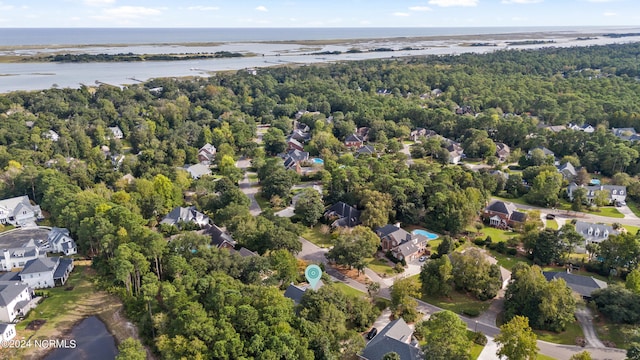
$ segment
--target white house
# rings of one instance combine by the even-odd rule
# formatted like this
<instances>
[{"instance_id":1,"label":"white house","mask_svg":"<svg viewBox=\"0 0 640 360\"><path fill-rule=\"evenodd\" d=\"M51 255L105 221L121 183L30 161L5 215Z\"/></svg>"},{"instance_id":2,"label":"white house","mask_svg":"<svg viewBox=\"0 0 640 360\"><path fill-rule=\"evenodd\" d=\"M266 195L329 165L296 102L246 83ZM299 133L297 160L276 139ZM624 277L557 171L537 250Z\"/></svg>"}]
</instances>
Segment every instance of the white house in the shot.
<instances>
[{"instance_id":1,"label":"white house","mask_svg":"<svg viewBox=\"0 0 640 360\"><path fill-rule=\"evenodd\" d=\"M192 177L194 179L198 179L203 176L206 175L210 175L211 171L209 165L201 163L189 166L185 168L189 173Z\"/></svg>"},{"instance_id":2,"label":"white house","mask_svg":"<svg viewBox=\"0 0 640 360\"><path fill-rule=\"evenodd\" d=\"M42 213L40 207L37 205L32 205L27 195L23 196L0 200L0 224L10 224L19 227L26 224L33 223L37 220L42 218Z\"/></svg>"},{"instance_id":3,"label":"white house","mask_svg":"<svg viewBox=\"0 0 640 360\"><path fill-rule=\"evenodd\" d=\"M39 258L26 262L24 269L20 272L21 281L25 283L30 287L35 289L52 287L64 285L69 275L73 268L73 259L54 257L39 257Z\"/></svg>"},{"instance_id":4,"label":"white house","mask_svg":"<svg viewBox=\"0 0 640 360\"><path fill-rule=\"evenodd\" d=\"M575 228L576 232L580 234L585 240L584 248L581 246L579 250L586 249L586 244L598 244L607 239L611 235L617 235L620 233L613 229L612 225L590 223L581 221L576 221Z\"/></svg>"},{"instance_id":5,"label":"white house","mask_svg":"<svg viewBox=\"0 0 640 360\"><path fill-rule=\"evenodd\" d=\"M43 133L42 136L43 137L48 139L54 142L57 142L59 139L59 134L53 130L49 130L49 131Z\"/></svg>"},{"instance_id":6,"label":"white house","mask_svg":"<svg viewBox=\"0 0 640 360\"><path fill-rule=\"evenodd\" d=\"M2 257L0 257L0 268L4 271L10 271L14 268L20 268L24 266L29 261L36 259L41 256L39 247L34 244L33 240L30 240L25 246L21 247L5 249L3 251Z\"/></svg>"},{"instance_id":7,"label":"white house","mask_svg":"<svg viewBox=\"0 0 640 360\"><path fill-rule=\"evenodd\" d=\"M4 284L0 285L0 322L6 323L10 323L14 321L16 317L26 315L29 303L32 298L29 288L26 284L20 283L13 283L9 284Z\"/></svg>"},{"instance_id":8,"label":"white house","mask_svg":"<svg viewBox=\"0 0 640 360\"><path fill-rule=\"evenodd\" d=\"M201 163L204 162L211 162L214 160L216 152L217 151L214 145L208 143L198 150L198 159Z\"/></svg>"},{"instance_id":9,"label":"white house","mask_svg":"<svg viewBox=\"0 0 640 360\"><path fill-rule=\"evenodd\" d=\"M48 236L48 243L50 248L52 252L62 253L68 256L72 255L77 253L77 249L75 241L70 237L69 230L65 228L61 228L53 227L50 232Z\"/></svg>"},{"instance_id":10,"label":"white house","mask_svg":"<svg viewBox=\"0 0 640 360\"><path fill-rule=\"evenodd\" d=\"M626 186L608 185L593 185L591 186L582 186L586 191L586 196L589 203L593 202L597 191L606 191L609 203L624 202L626 198ZM567 192L570 199L573 200L573 191L579 188L578 184L572 183L567 187Z\"/></svg>"},{"instance_id":11,"label":"white house","mask_svg":"<svg viewBox=\"0 0 640 360\"><path fill-rule=\"evenodd\" d=\"M16 335L15 325L14 324L4 323L0 323L0 341L7 341L13 339Z\"/></svg>"},{"instance_id":12,"label":"white house","mask_svg":"<svg viewBox=\"0 0 640 360\"><path fill-rule=\"evenodd\" d=\"M172 210L159 224L166 224L175 226L179 226L181 222L182 223L193 223L201 227L207 226L210 222L209 217L202 213L196 210L195 205L190 207L177 207Z\"/></svg>"},{"instance_id":13,"label":"white house","mask_svg":"<svg viewBox=\"0 0 640 360\"><path fill-rule=\"evenodd\" d=\"M116 126L114 127L110 127L108 128L111 132L114 138L117 139L123 139L124 137L124 135L122 131L119 127L120 126Z\"/></svg>"}]
</instances>

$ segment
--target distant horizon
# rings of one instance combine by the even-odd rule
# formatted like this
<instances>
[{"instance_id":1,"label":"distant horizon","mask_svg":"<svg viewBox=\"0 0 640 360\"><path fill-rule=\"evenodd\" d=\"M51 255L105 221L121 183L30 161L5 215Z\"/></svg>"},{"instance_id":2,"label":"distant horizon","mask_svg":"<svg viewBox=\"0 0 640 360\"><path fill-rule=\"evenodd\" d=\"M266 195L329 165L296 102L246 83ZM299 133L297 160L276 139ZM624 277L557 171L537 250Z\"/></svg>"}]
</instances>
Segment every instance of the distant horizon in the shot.
<instances>
[{"instance_id":1,"label":"distant horizon","mask_svg":"<svg viewBox=\"0 0 640 360\"><path fill-rule=\"evenodd\" d=\"M209 28L213 24L217 28L292 28L423 27L438 28L442 27L533 26L634 26L640 23L640 2L632 0L401 0L391 2L387 0L228 0L184 0L179 2L167 0L38 0L0 0L0 28L176 28Z\"/></svg>"},{"instance_id":2,"label":"distant horizon","mask_svg":"<svg viewBox=\"0 0 640 360\"><path fill-rule=\"evenodd\" d=\"M459 28L463 29L482 28L507 28L511 29L516 28L573 28L640 28L640 24L613 24L611 25L498 25L458 26L218 26L220 27L212 26L142 26L60 26L38 27L31 26L27 27L0 27L0 30L37 29L136 29L323 29L327 28L334 29L338 29L342 28L347 29L416 29L445 28L454 29Z\"/></svg>"}]
</instances>

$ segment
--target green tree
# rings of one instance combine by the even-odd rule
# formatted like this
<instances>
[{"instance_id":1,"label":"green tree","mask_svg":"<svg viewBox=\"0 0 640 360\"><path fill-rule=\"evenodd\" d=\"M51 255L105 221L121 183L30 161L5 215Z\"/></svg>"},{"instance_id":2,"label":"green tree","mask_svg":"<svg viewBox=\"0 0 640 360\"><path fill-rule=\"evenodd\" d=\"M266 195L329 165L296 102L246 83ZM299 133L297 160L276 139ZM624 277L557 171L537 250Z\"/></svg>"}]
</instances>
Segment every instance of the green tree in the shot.
<instances>
[{"instance_id":1,"label":"green tree","mask_svg":"<svg viewBox=\"0 0 640 360\"><path fill-rule=\"evenodd\" d=\"M139 340L133 338L129 338L122 341L118 347L119 353L116 357L116 360L146 360L147 356L146 352Z\"/></svg>"},{"instance_id":2,"label":"green tree","mask_svg":"<svg viewBox=\"0 0 640 360\"><path fill-rule=\"evenodd\" d=\"M324 204L319 193L313 189L304 189L299 195L299 200L295 203L294 212L300 219L303 224L307 226L314 226L322 216L324 211Z\"/></svg>"},{"instance_id":3,"label":"green tree","mask_svg":"<svg viewBox=\"0 0 640 360\"><path fill-rule=\"evenodd\" d=\"M610 202L609 197L609 192L605 190L596 190L595 193L593 201L599 207L609 205Z\"/></svg>"},{"instance_id":4,"label":"green tree","mask_svg":"<svg viewBox=\"0 0 640 360\"><path fill-rule=\"evenodd\" d=\"M422 267L420 274L420 278L422 285L422 292L427 295L446 296L448 295L451 288L450 282L453 277L452 274L452 266L448 256L443 256L438 259L433 259L425 263Z\"/></svg>"},{"instance_id":5,"label":"green tree","mask_svg":"<svg viewBox=\"0 0 640 360\"><path fill-rule=\"evenodd\" d=\"M627 354L626 355L628 360L640 360L640 343L632 343L627 350Z\"/></svg>"},{"instance_id":6,"label":"green tree","mask_svg":"<svg viewBox=\"0 0 640 360\"><path fill-rule=\"evenodd\" d=\"M400 356L398 353L394 352L388 352L390 353L386 353L382 358L382 360L401 360Z\"/></svg>"},{"instance_id":7,"label":"green tree","mask_svg":"<svg viewBox=\"0 0 640 360\"><path fill-rule=\"evenodd\" d=\"M285 151L287 147L287 144L285 136L282 130L278 128L274 127L270 127L267 131L263 136L264 149L268 154L272 155L276 155Z\"/></svg>"},{"instance_id":8,"label":"green tree","mask_svg":"<svg viewBox=\"0 0 640 360\"><path fill-rule=\"evenodd\" d=\"M535 177L533 184L526 198L529 203L546 207L555 206L558 201L558 195L562 185L562 175L556 171L549 171L545 170Z\"/></svg>"},{"instance_id":9,"label":"green tree","mask_svg":"<svg viewBox=\"0 0 640 360\"><path fill-rule=\"evenodd\" d=\"M586 189L580 187L573 190L572 193L573 198L571 202L571 209L574 211L583 211L584 207L584 206L587 202L587 193Z\"/></svg>"},{"instance_id":10,"label":"green tree","mask_svg":"<svg viewBox=\"0 0 640 360\"><path fill-rule=\"evenodd\" d=\"M378 191L365 189L359 193L361 199L360 204L363 208L360 219L363 225L373 229L384 226L388 223L393 210L393 201L391 195L386 193L382 193Z\"/></svg>"},{"instance_id":11,"label":"green tree","mask_svg":"<svg viewBox=\"0 0 640 360\"><path fill-rule=\"evenodd\" d=\"M628 274L625 283L625 287L636 294L640 295L640 269L636 268Z\"/></svg>"},{"instance_id":12,"label":"green tree","mask_svg":"<svg viewBox=\"0 0 640 360\"><path fill-rule=\"evenodd\" d=\"M583 352L578 353L571 356L570 360L592 360L591 354L587 351L583 351Z\"/></svg>"},{"instance_id":13,"label":"green tree","mask_svg":"<svg viewBox=\"0 0 640 360\"><path fill-rule=\"evenodd\" d=\"M467 326L455 313L445 310L431 315L429 319L421 323L416 326L416 331L426 344L423 349L425 354L425 359L429 360L470 359L470 349L472 344L467 335Z\"/></svg>"},{"instance_id":14,"label":"green tree","mask_svg":"<svg viewBox=\"0 0 640 360\"><path fill-rule=\"evenodd\" d=\"M369 228L362 226L357 226L352 229L341 232L336 241L334 246L327 252L326 257L330 260L342 265L347 265L351 267L356 267L357 271L362 271L366 265L365 259L373 256L377 250L380 241L378 236Z\"/></svg>"},{"instance_id":15,"label":"green tree","mask_svg":"<svg viewBox=\"0 0 640 360\"><path fill-rule=\"evenodd\" d=\"M416 280L412 278L407 278L405 279L395 280L390 292L391 300L391 308L395 315L399 317L403 317L406 321L411 322L416 320L418 316L416 308L418 303L412 298L419 296L420 291L420 287Z\"/></svg>"},{"instance_id":16,"label":"green tree","mask_svg":"<svg viewBox=\"0 0 640 360\"><path fill-rule=\"evenodd\" d=\"M500 327L500 332L495 338L496 343L500 346L497 355L502 358L503 357L510 360L533 360L537 358L538 349L536 344L537 336L533 332L529 325L529 320L523 316L517 316L512 319Z\"/></svg>"}]
</instances>

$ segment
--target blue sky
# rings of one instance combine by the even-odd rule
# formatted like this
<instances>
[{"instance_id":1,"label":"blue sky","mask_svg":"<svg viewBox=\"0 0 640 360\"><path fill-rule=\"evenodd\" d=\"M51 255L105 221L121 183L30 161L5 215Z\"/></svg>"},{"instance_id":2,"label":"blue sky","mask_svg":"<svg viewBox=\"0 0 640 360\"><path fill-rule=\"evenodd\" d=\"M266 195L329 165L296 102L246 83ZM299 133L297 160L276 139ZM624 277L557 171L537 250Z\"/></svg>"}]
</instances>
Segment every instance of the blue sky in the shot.
<instances>
[{"instance_id":1,"label":"blue sky","mask_svg":"<svg viewBox=\"0 0 640 360\"><path fill-rule=\"evenodd\" d=\"M318 0L104 0L0 0L0 27L267 27L458 27L493 26L598 26L640 25L640 1L635 0Z\"/></svg>"}]
</instances>

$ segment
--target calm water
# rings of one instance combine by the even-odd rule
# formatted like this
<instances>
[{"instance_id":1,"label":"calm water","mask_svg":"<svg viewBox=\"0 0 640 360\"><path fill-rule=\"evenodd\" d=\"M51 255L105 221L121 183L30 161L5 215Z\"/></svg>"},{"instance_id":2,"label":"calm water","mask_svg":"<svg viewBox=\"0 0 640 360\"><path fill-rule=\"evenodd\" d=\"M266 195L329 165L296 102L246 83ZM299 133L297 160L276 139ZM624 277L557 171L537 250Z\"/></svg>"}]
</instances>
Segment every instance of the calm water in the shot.
<instances>
[{"instance_id":1,"label":"calm water","mask_svg":"<svg viewBox=\"0 0 640 360\"><path fill-rule=\"evenodd\" d=\"M73 328L70 337L76 340L77 346L75 349L57 349L51 352L44 360L113 360L118 353L114 337L108 332L104 323L96 317L92 316L84 320Z\"/></svg>"},{"instance_id":2,"label":"calm water","mask_svg":"<svg viewBox=\"0 0 640 360\"><path fill-rule=\"evenodd\" d=\"M357 39L430 36L441 36L487 34L500 34L522 32L555 31L596 31L602 28L575 27L471 27L469 28L186 28L175 29L159 28L57 28L53 29L41 28L8 28L0 29L0 46L14 45L59 45L102 44L135 44L209 42L236 42L298 40Z\"/></svg>"}]
</instances>

